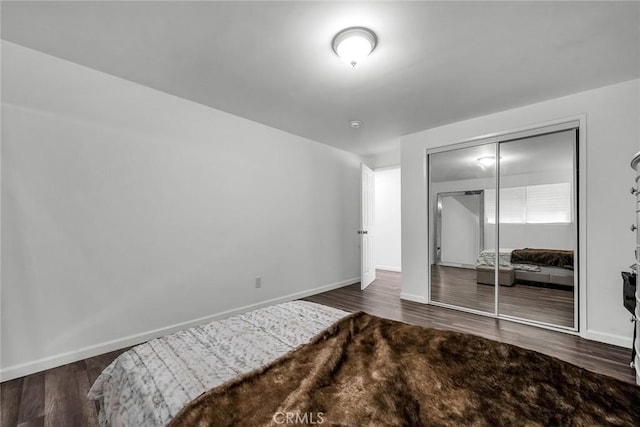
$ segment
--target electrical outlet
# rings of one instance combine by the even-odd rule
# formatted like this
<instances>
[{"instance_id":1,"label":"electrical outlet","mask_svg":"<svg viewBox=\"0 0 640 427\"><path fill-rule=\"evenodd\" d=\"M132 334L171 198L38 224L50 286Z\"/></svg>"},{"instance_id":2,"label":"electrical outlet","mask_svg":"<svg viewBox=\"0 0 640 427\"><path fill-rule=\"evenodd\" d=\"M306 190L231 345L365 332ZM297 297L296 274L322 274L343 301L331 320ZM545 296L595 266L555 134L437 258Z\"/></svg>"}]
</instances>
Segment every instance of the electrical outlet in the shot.
<instances>
[{"instance_id":1,"label":"electrical outlet","mask_svg":"<svg viewBox=\"0 0 640 427\"><path fill-rule=\"evenodd\" d=\"M256 277L255 280L255 288L261 288L262 286L262 277Z\"/></svg>"}]
</instances>

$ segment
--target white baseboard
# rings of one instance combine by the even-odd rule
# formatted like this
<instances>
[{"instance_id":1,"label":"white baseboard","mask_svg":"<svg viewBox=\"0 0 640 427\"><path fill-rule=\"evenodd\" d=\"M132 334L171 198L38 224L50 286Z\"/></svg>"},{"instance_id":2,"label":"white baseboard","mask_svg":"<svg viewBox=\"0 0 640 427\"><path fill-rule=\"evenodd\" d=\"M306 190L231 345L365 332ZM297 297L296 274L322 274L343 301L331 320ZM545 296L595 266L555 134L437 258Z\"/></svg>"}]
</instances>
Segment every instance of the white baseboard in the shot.
<instances>
[{"instance_id":1,"label":"white baseboard","mask_svg":"<svg viewBox=\"0 0 640 427\"><path fill-rule=\"evenodd\" d=\"M586 330L581 336L586 339L600 342L617 346L630 349L632 348L632 343L633 339L631 333L629 336L625 336L607 333L600 332L591 330Z\"/></svg>"},{"instance_id":2,"label":"white baseboard","mask_svg":"<svg viewBox=\"0 0 640 427\"><path fill-rule=\"evenodd\" d=\"M427 299L425 296L401 292L400 296L401 300L406 300L420 303L427 304Z\"/></svg>"},{"instance_id":3,"label":"white baseboard","mask_svg":"<svg viewBox=\"0 0 640 427\"><path fill-rule=\"evenodd\" d=\"M253 310L280 303L294 300L354 284L362 280L358 277L307 290L221 312L157 329L140 333L67 352L0 369L0 382L6 381L63 365L145 342L158 337L186 329L193 326L236 315Z\"/></svg>"},{"instance_id":4,"label":"white baseboard","mask_svg":"<svg viewBox=\"0 0 640 427\"><path fill-rule=\"evenodd\" d=\"M375 266L376 270L382 270L396 272L401 272L401 268L399 267L395 267L380 265Z\"/></svg>"}]
</instances>

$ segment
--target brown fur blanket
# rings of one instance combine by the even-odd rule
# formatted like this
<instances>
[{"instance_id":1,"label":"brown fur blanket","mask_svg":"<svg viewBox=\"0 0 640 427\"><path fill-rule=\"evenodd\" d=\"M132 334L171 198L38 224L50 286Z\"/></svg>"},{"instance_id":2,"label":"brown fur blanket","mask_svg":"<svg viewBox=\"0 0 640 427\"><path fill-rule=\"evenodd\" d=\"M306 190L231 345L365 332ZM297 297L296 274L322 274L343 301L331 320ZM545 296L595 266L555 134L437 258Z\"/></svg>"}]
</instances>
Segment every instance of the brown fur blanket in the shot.
<instances>
[{"instance_id":1,"label":"brown fur blanket","mask_svg":"<svg viewBox=\"0 0 640 427\"><path fill-rule=\"evenodd\" d=\"M569 269L573 269L574 267L573 251L569 250L536 249L526 248L513 250L511 254L511 263L518 264L530 264L543 266L560 267Z\"/></svg>"},{"instance_id":2,"label":"brown fur blanket","mask_svg":"<svg viewBox=\"0 0 640 427\"><path fill-rule=\"evenodd\" d=\"M343 319L303 346L265 367L204 393L185 407L173 420L169 426L266 426L291 425L360 426L497 426L504 425L553 426L640 425L640 387L588 371L546 355L471 335L419 327L359 313Z\"/></svg>"}]
</instances>

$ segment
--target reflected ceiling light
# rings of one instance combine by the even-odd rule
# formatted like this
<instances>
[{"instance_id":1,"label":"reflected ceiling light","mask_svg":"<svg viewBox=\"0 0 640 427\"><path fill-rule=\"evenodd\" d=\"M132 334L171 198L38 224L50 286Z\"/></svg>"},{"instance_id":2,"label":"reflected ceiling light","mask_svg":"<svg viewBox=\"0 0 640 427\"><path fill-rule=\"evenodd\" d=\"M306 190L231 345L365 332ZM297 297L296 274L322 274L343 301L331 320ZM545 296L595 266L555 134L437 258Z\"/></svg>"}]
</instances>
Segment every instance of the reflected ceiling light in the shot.
<instances>
[{"instance_id":1,"label":"reflected ceiling light","mask_svg":"<svg viewBox=\"0 0 640 427\"><path fill-rule=\"evenodd\" d=\"M332 47L335 53L353 67L367 57L375 48L377 44L377 37L374 32L367 28L361 27L350 27L339 32L334 38L332 42Z\"/></svg>"},{"instance_id":2,"label":"reflected ceiling light","mask_svg":"<svg viewBox=\"0 0 640 427\"><path fill-rule=\"evenodd\" d=\"M477 161L480 165L487 167L491 166L495 164L495 156L484 156L478 158Z\"/></svg>"},{"instance_id":3,"label":"reflected ceiling light","mask_svg":"<svg viewBox=\"0 0 640 427\"><path fill-rule=\"evenodd\" d=\"M352 120L350 123L350 127L356 129L361 127L362 123L361 121L357 120Z\"/></svg>"}]
</instances>

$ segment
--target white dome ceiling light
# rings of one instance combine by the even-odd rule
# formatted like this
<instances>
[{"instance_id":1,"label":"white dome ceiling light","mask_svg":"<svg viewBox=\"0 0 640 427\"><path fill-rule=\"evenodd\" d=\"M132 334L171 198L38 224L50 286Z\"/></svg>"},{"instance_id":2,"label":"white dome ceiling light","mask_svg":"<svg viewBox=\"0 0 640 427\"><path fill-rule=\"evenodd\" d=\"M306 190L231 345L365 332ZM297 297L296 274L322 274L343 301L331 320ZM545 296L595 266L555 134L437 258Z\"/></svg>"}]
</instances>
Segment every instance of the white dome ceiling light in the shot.
<instances>
[{"instance_id":1,"label":"white dome ceiling light","mask_svg":"<svg viewBox=\"0 0 640 427\"><path fill-rule=\"evenodd\" d=\"M362 122L358 120L354 120L350 121L350 127L356 129L360 128L362 124Z\"/></svg>"},{"instance_id":2,"label":"white dome ceiling light","mask_svg":"<svg viewBox=\"0 0 640 427\"><path fill-rule=\"evenodd\" d=\"M495 163L495 156L485 156L477 158L477 162L481 165L485 167L493 166Z\"/></svg>"},{"instance_id":3,"label":"white dome ceiling light","mask_svg":"<svg viewBox=\"0 0 640 427\"><path fill-rule=\"evenodd\" d=\"M489 167L494 165L496 161L496 160L495 156L484 156L477 158L478 165L479 164L484 167ZM504 160L503 159L501 155L500 157L500 161Z\"/></svg>"},{"instance_id":4,"label":"white dome ceiling light","mask_svg":"<svg viewBox=\"0 0 640 427\"><path fill-rule=\"evenodd\" d=\"M360 27L350 27L339 32L334 38L332 42L332 47L335 53L353 67L367 57L375 48L377 44L377 37L375 33L368 28Z\"/></svg>"}]
</instances>

